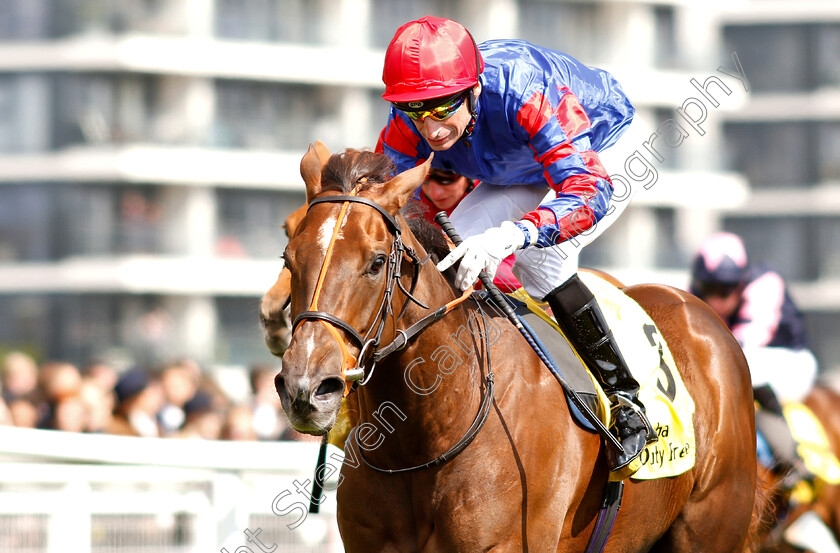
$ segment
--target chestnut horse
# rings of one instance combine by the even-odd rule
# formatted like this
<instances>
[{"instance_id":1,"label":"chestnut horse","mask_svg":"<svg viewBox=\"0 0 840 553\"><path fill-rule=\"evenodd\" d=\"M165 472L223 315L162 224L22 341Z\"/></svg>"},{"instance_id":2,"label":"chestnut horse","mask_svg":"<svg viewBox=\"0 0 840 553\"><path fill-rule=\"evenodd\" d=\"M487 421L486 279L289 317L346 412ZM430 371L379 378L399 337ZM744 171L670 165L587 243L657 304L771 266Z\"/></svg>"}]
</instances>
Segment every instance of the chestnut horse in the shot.
<instances>
[{"instance_id":1,"label":"chestnut horse","mask_svg":"<svg viewBox=\"0 0 840 553\"><path fill-rule=\"evenodd\" d=\"M274 383L291 424L299 431L322 436L334 423L349 379L364 376L352 393L359 423L347 445L337 493L339 529L347 552L583 552L594 526L608 475L601 436L582 429L573 419L560 386L511 324L481 301L454 291L449 273L441 274L433 263L448 251L441 234L427 229L423 243L400 210L423 181L432 161L393 177L393 165L381 154L350 150L331 157L325 167L312 146L300 162L310 208L283 254L291 276L292 338ZM652 317L669 347L695 403L696 464L684 474L666 479L627 482L622 505L605 550L611 553L654 552L728 553L749 551L757 515L755 434L752 391L747 365L741 349L720 319L700 299L664 285L636 285L625 289Z\"/></svg>"},{"instance_id":2,"label":"chestnut horse","mask_svg":"<svg viewBox=\"0 0 840 553\"><path fill-rule=\"evenodd\" d=\"M825 384L817 383L812 389L804 401L805 405L810 408L821 423L828 437L831 448L836 457L840 458L840 393ZM829 485L820 491L812 509L823 519L834 534L835 538L840 542L840 485Z\"/></svg>"}]
</instances>

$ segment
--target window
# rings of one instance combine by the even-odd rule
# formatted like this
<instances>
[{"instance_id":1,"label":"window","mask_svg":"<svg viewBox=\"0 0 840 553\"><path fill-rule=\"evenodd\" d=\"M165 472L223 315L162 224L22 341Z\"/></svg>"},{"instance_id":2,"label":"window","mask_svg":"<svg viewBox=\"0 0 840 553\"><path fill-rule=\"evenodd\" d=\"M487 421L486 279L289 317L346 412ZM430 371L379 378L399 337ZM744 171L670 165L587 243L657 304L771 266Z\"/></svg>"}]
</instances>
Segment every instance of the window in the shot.
<instances>
[{"instance_id":1,"label":"window","mask_svg":"<svg viewBox=\"0 0 840 553\"><path fill-rule=\"evenodd\" d=\"M58 354L52 335L59 326L55 321L51 322L52 304L48 297L41 297L28 294L15 294L11 295L0 295L0 313L4 313L0 320L0 346L5 350L20 349L28 352L38 358L54 357Z\"/></svg>"},{"instance_id":2,"label":"window","mask_svg":"<svg viewBox=\"0 0 840 553\"><path fill-rule=\"evenodd\" d=\"M840 181L840 122L829 122L816 124L818 137L816 146L817 156L817 177L822 180Z\"/></svg>"},{"instance_id":3,"label":"window","mask_svg":"<svg viewBox=\"0 0 840 553\"><path fill-rule=\"evenodd\" d=\"M655 6L654 11L656 36L654 56L655 54L655 66L662 68L677 68L679 60L678 57L678 50L676 42L676 30L674 12L673 6Z\"/></svg>"},{"instance_id":4,"label":"window","mask_svg":"<svg viewBox=\"0 0 840 553\"><path fill-rule=\"evenodd\" d=\"M787 187L807 187L819 179L816 173L817 161L815 155L817 148L814 125L810 123L800 122L763 122L761 123L732 123L724 125L726 146L723 154L727 156L727 166L731 169L745 174L754 188L759 189Z\"/></svg>"},{"instance_id":5,"label":"window","mask_svg":"<svg viewBox=\"0 0 840 553\"><path fill-rule=\"evenodd\" d=\"M50 110L50 79L45 75L41 74L20 73L0 76L0 153L11 152L31 152L48 150L50 144L51 115Z\"/></svg>"},{"instance_id":6,"label":"window","mask_svg":"<svg viewBox=\"0 0 840 553\"><path fill-rule=\"evenodd\" d=\"M815 34L815 62L816 82L818 86L827 86L840 87L840 60L838 60L838 52L840 52L840 25L835 24L833 25L820 25Z\"/></svg>"},{"instance_id":7,"label":"window","mask_svg":"<svg viewBox=\"0 0 840 553\"><path fill-rule=\"evenodd\" d=\"M385 50L399 27L408 22L429 15L456 20L463 24L470 30L470 22L463 10L458 8L458 3L447 0L427 0L423 1L411 0L371 0L369 29L372 34L370 38L370 46ZM481 42L480 37L475 37L477 42Z\"/></svg>"},{"instance_id":8,"label":"window","mask_svg":"<svg viewBox=\"0 0 840 553\"><path fill-rule=\"evenodd\" d=\"M55 146L60 147L77 144L116 144L157 139L151 134L149 125L157 114L154 94L159 82L156 77L136 75L67 74L54 76L54 96L56 100L55 133ZM182 136L180 142L187 140Z\"/></svg>"},{"instance_id":9,"label":"window","mask_svg":"<svg viewBox=\"0 0 840 553\"><path fill-rule=\"evenodd\" d=\"M83 238L81 242L82 254L90 254L101 248L107 253L119 255L163 253L163 207L162 188L153 186L140 186L100 187L79 187L75 193L75 201L81 204L79 210L64 210L70 213L82 213L86 208L97 221L84 225L83 229L78 230ZM80 227L80 222L69 219L66 212L64 220L72 225L65 234L72 234L72 229ZM107 241L99 238L100 233L107 236Z\"/></svg>"},{"instance_id":10,"label":"window","mask_svg":"<svg viewBox=\"0 0 840 553\"><path fill-rule=\"evenodd\" d=\"M812 41L810 37L811 29L804 25L756 25L740 27L736 26L724 28L724 37L726 45L725 54L727 58L733 51L737 52L745 73L754 92L786 92L810 90L814 85L810 45Z\"/></svg>"},{"instance_id":11,"label":"window","mask_svg":"<svg viewBox=\"0 0 840 553\"><path fill-rule=\"evenodd\" d=\"M816 244L817 221L812 218L802 217L745 217L731 216L724 219L724 230L740 235L743 239L750 261L754 263L765 263L773 267L786 279L794 281L809 281L818 277L820 256Z\"/></svg>"},{"instance_id":12,"label":"window","mask_svg":"<svg viewBox=\"0 0 840 553\"><path fill-rule=\"evenodd\" d=\"M0 261L46 261L52 259L54 255L55 222L52 215L51 186L33 183L23 185L0 185Z\"/></svg>"},{"instance_id":13,"label":"window","mask_svg":"<svg viewBox=\"0 0 840 553\"><path fill-rule=\"evenodd\" d=\"M160 187L147 186L85 186L65 184L45 184L29 183L25 185L7 185L0 187L0 260L31 261L53 261L73 256L122 255L131 254L162 253L163 209Z\"/></svg>"},{"instance_id":14,"label":"window","mask_svg":"<svg viewBox=\"0 0 840 553\"><path fill-rule=\"evenodd\" d=\"M161 0L141 0L123 1L101 0L37 0L37 2L49 1L52 18L52 36L61 37L69 35L91 33L118 33L131 32L184 34L187 28L185 16L181 14L181 10L172 9L172 3ZM32 0L16 0L26 4Z\"/></svg>"},{"instance_id":15,"label":"window","mask_svg":"<svg viewBox=\"0 0 840 553\"><path fill-rule=\"evenodd\" d=\"M318 10L322 3L309 0L218 0L216 4L216 34L222 38L258 41L273 41L314 44L320 41L319 28L321 24L321 18Z\"/></svg>"},{"instance_id":16,"label":"window","mask_svg":"<svg viewBox=\"0 0 840 553\"><path fill-rule=\"evenodd\" d=\"M0 320L0 343L6 348L19 348L30 352L40 359L61 359L80 364L104 353L104 349L125 345L120 335L119 314L120 298L109 294L71 295L62 294L45 296L29 294L0 295L0 310L4 315Z\"/></svg>"},{"instance_id":17,"label":"window","mask_svg":"<svg viewBox=\"0 0 840 553\"><path fill-rule=\"evenodd\" d=\"M840 242L840 216L822 216L813 219L813 224L815 228L815 233L813 250L816 258L815 262L818 267L818 278L825 278L840 279L840 250L837 246Z\"/></svg>"},{"instance_id":18,"label":"window","mask_svg":"<svg viewBox=\"0 0 840 553\"><path fill-rule=\"evenodd\" d=\"M837 361L840 357L840 341L836 340L840 332L840 318L836 312L806 312L804 314L808 336L811 348L818 360L821 372L833 371L838 369ZM834 364L829 363L833 360Z\"/></svg>"},{"instance_id":19,"label":"window","mask_svg":"<svg viewBox=\"0 0 840 553\"><path fill-rule=\"evenodd\" d=\"M213 141L215 146L234 148L267 149L288 149L299 150L302 146L323 138L325 132L340 126L341 91L335 88L282 84L218 80L216 86L216 116Z\"/></svg>"},{"instance_id":20,"label":"window","mask_svg":"<svg viewBox=\"0 0 840 553\"><path fill-rule=\"evenodd\" d=\"M51 23L50 12L50 0L3 0L0 4L0 40L38 40L48 37Z\"/></svg>"},{"instance_id":21,"label":"window","mask_svg":"<svg viewBox=\"0 0 840 553\"><path fill-rule=\"evenodd\" d=\"M18 108L17 85L17 80L14 76L8 75L0 75L0 151L5 152L12 152L17 150L17 115Z\"/></svg>"},{"instance_id":22,"label":"window","mask_svg":"<svg viewBox=\"0 0 840 553\"><path fill-rule=\"evenodd\" d=\"M600 52L604 47L604 41L609 39L609 34L604 34L600 28L599 6L591 4L577 4L553 2L542 0L527 0L520 3L519 24L519 37L537 45L565 52L586 63L592 63L601 58Z\"/></svg>"},{"instance_id":23,"label":"window","mask_svg":"<svg viewBox=\"0 0 840 553\"><path fill-rule=\"evenodd\" d=\"M219 221L216 254L222 256L241 256L279 259L287 242L284 226L285 218L306 202L304 190L297 192L277 192L221 189L217 191L218 197Z\"/></svg>"},{"instance_id":24,"label":"window","mask_svg":"<svg viewBox=\"0 0 840 553\"><path fill-rule=\"evenodd\" d=\"M837 53L840 49L840 24L773 25L739 26L726 27L724 33L728 56L731 51L737 51L745 72L755 92L780 92L809 91L822 86L840 86L840 65L837 60Z\"/></svg>"}]
</instances>

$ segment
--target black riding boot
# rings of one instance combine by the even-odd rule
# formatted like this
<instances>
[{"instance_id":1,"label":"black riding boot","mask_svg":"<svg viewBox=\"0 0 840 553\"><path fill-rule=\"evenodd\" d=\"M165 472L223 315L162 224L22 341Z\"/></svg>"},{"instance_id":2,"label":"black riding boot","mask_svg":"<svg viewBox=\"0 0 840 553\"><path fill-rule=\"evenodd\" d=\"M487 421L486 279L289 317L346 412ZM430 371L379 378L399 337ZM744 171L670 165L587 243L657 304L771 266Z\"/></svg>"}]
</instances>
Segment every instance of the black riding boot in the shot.
<instances>
[{"instance_id":1,"label":"black riding boot","mask_svg":"<svg viewBox=\"0 0 840 553\"><path fill-rule=\"evenodd\" d=\"M647 444L658 440L644 412L644 407L638 398L639 384L632 376L593 294L576 274L545 297L553 312L556 320L603 388L611 403L612 425L610 429L622 445L623 452L607 447L609 469L615 471L626 466L639 456Z\"/></svg>"}]
</instances>

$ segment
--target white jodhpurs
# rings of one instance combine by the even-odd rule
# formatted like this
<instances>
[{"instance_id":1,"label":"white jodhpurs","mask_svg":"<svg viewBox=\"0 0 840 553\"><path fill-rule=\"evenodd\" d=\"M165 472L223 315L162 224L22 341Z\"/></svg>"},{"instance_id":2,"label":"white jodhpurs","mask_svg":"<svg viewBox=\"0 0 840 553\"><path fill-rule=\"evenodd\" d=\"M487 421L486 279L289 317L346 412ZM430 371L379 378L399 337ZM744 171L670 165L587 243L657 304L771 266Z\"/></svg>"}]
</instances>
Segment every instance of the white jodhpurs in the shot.
<instances>
[{"instance_id":1,"label":"white jodhpurs","mask_svg":"<svg viewBox=\"0 0 840 553\"><path fill-rule=\"evenodd\" d=\"M749 364L753 387L769 385L781 403L800 402L806 397L815 383L818 375L818 363L812 352L808 349L796 350L778 347L745 347L744 352Z\"/></svg>"},{"instance_id":2,"label":"white jodhpurs","mask_svg":"<svg viewBox=\"0 0 840 553\"><path fill-rule=\"evenodd\" d=\"M602 234L621 214L630 202L638 187L631 190L623 190L621 197L614 195L607 214L591 228L581 234L550 248L531 247L515 252L516 262L513 267L514 273L530 296L538 300L543 298L574 275L578 269L578 260L581 249ZM490 183L482 183L464 198L452 213L450 220L462 238L476 235L507 220L518 221L527 213L534 210L545 198L554 196L555 192L548 188L529 185L497 186ZM624 171L628 159L640 150L643 143L649 136L643 123L635 119L614 145L599 154L601 161L608 173L615 174Z\"/></svg>"}]
</instances>

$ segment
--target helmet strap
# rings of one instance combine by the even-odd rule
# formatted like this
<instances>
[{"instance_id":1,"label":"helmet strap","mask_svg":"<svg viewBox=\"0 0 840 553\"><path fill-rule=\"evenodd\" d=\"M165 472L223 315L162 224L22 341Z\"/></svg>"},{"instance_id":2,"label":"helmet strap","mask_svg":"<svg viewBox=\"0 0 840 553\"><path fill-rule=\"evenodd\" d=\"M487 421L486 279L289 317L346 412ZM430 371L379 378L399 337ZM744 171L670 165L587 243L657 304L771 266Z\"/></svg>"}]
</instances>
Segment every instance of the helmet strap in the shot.
<instances>
[{"instance_id":1,"label":"helmet strap","mask_svg":"<svg viewBox=\"0 0 840 553\"><path fill-rule=\"evenodd\" d=\"M475 86L473 86L467 96L467 103L471 116L471 118L465 129L465 130L460 139L465 139L471 136L477 119L477 108L478 98L475 92Z\"/></svg>"}]
</instances>

